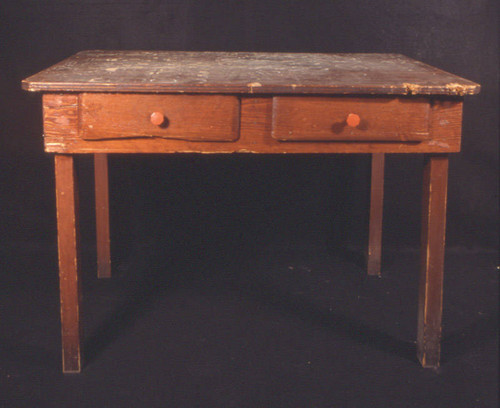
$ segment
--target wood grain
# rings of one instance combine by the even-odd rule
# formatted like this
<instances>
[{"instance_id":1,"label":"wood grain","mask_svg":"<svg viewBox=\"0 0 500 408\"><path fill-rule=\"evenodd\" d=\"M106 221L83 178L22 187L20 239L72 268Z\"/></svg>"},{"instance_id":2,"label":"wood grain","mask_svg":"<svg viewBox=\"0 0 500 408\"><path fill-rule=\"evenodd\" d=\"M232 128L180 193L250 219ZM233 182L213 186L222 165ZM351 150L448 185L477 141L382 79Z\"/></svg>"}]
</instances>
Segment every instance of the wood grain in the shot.
<instances>
[{"instance_id":1,"label":"wood grain","mask_svg":"<svg viewBox=\"0 0 500 408\"><path fill-rule=\"evenodd\" d=\"M82 328L80 318L80 302L81 298L80 283L79 258L78 250L79 246L78 215L78 198L77 185L73 157L69 155L55 155L56 202L57 210L58 241L61 319L62 345L62 356L63 372L67 373L80 372L82 367L81 354L81 348Z\"/></svg>"},{"instance_id":2,"label":"wood grain","mask_svg":"<svg viewBox=\"0 0 500 408\"><path fill-rule=\"evenodd\" d=\"M384 175L385 155L381 153L372 154L371 173L370 213L369 222L369 232L367 270L368 274L374 276L379 276L381 273L382 237L383 204L384 190Z\"/></svg>"},{"instance_id":3,"label":"wood grain","mask_svg":"<svg viewBox=\"0 0 500 408\"><path fill-rule=\"evenodd\" d=\"M239 139L231 143L209 142L197 142L158 138L141 138L94 140L85 140L78 136L78 107L57 104L61 99L61 94L45 94L44 99L44 121L51 123L63 123L62 128L49 126L45 128L45 148L46 152L71 153L174 153L178 152L201 153L271 153L275 154L288 153L432 153L455 152L460 150L462 98L431 98L431 108L429 120L429 139L418 143L398 142L308 142L293 143L277 141L271 137L272 123L272 97L241 97L241 103Z\"/></svg>"},{"instance_id":4,"label":"wood grain","mask_svg":"<svg viewBox=\"0 0 500 408\"><path fill-rule=\"evenodd\" d=\"M439 367L442 311L445 238L447 197L448 155L429 156L425 165L423 181L422 229L421 238L421 268L419 286L418 326L417 341L417 355L423 367L435 368Z\"/></svg>"},{"instance_id":5,"label":"wood grain","mask_svg":"<svg viewBox=\"0 0 500 408\"><path fill-rule=\"evenodd\" d=\"M273 98L272 127L272 137L277 140L284 141L422 141L429 137L429 121L430 101L426 98L376 98L279 96ZM354 127L347 125L347 119L351 113L360 117L360 123Z\"/></svg>"},{"instance_id":6,"label":"wood grain","mask_svg":"<svg viewBox=\"0 0 500 408\"><path fill-rule=\"evenodd\" d=\"M98 278L111 278L110 236L109 201L108 162L107 155L100 153L94 155L95 200L96 226L97 258L97 272Z\"/></svg>"},{"instance_id":7,"label":"wood grain","mask_svg":"<svg viewBox=\"0 0 500 408\"><path fill-rule=\"evenodd\" d=\"M240 115L239 100L236 96L222 95L150 95L128 94L99 94L85 93L80 95L79 102L80 116L80 137L88 140L147 137L159 137L169 139L178 139L190 141L224 141L228 142L237 140L239 135L239 121ZM152 123L150 119L153 112L162 113L165 119L163 125L159 126Z\"/></svg>"},{"instance_id":8,"label":"wood grain","mask_svg":"<svg viewBox=\"0 0 500 408\"><path fill-rule=\"evenodd\" d=\"M69 139L78 137L78 113L79 107L78 96L74 94L44 94L42 98L43 112L43 118L44 136L53 137L65 138Z\"/></svg>"},{"instance_id":9,"label":"wood grain","mask_svg":"<svg viewBox=\"0 0 500 408\"><path fill-rule=\"evenodd\" d=\"M23 81L22 88L32 91L95 92L160 92L267 94L362 94L413 95L465 95L478 93L480 88L478 84L399 54L345 54L289 53L213 52L159 51L112 51L93 50L81 52Z\"/></svg>"},{"instance_id":10,"label":"wood grain","mask_svg":"<svg viewBox=\"0 0 500 408\"><path fill-rule=\"evenodd\" d=\"M430 122L431 140L427 141L430 146L438 146L447 149L451 147L450 152L460 151L461 145L462 116L463 110L463 100L437 98L432 101L432 110L430 118Z\"/></svg>"}]
</instances>

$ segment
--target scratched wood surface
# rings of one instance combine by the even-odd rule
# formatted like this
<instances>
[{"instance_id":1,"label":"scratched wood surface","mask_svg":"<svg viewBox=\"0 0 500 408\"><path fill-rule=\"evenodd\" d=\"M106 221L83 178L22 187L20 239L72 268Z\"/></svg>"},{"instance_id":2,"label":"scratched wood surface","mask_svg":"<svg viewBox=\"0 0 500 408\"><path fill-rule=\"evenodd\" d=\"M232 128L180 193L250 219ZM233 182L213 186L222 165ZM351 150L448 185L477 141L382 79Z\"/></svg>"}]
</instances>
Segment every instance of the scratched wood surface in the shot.
<instances>
[{"instance_id":1,"label":"scratched wood surface","mask_svg":"<svg viewBox=\"0 0 500 408\"><path fill-rule=\"evenodd\" d=\"M22 88L33 91L94 92L183 92L206 93L245 93L264 94L275 93L298 94L304 93L323 94L459 95L476 94L480 88L478 84L399 54L344 54L286 53L210 52L155 51L110 51L94 50L81 52L23 81Z\"/></svg>"}]
</instances>

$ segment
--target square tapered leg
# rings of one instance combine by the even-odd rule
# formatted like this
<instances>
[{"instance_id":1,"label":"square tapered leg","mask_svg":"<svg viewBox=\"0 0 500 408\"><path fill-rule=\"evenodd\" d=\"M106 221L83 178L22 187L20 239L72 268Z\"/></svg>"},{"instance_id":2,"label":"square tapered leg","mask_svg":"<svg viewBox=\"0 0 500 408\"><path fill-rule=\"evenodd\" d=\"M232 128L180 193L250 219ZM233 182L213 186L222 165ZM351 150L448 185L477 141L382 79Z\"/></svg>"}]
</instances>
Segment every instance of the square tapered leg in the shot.
<instances>
[{"instance_id":1,"label":"square tapered leg","mask_svg":"<svg viewBox=\"0 0 500 408\"><path fill-rule=\"evenodd\" d=\"M439 366L442 312L444 259L446 216L448 165L448 157L444 155L429 156L425 165L423 183L422 227L421 244L421 266L419 288L418 324L417 345L417 355L423 367L435 368Z\"/></svg>"},{"instance_id":2,"label":"square tapered leg","mask_svg":"<svg viewBox=\"0 0 500 408\"><path fill-rule=\"evenodd\" d=\"M99 153L101 154L94 154L94 167L95 189L96 231L97 253L97 273L99 278L111 278L110 243L109 208L108 164L107 154Z\"/></svg>"},{"instance_id":3,"label":"square tapered leg","mask_svg":"<svg viewBox=\"0 0 500 408\"><path fill-rule=\"evenodd\" d=\"M381 260L382 238L383 201L384 191L384 174L385 154L381 153L372 154L371 171L371 183L370 206L369 231L367 270L368 274L378 276L381 274Z\"/></svg>"},{"instance_id":4,"label":"square tapered leg","mask_svg":"<svg viewBox=\"0 0 500 408\"><path fill-rule=\"evenodd\" d=\"M77 184L74 166L73 155L55 154L55 170L58 238L59 271L60 289L60 302L62 345L62 355L63 373L76 373L81 371L82 364L81 355L81 348L82 332L80 316L80 305L81 301L78 240L78 197Z\"/></svg>"}]
</instances>

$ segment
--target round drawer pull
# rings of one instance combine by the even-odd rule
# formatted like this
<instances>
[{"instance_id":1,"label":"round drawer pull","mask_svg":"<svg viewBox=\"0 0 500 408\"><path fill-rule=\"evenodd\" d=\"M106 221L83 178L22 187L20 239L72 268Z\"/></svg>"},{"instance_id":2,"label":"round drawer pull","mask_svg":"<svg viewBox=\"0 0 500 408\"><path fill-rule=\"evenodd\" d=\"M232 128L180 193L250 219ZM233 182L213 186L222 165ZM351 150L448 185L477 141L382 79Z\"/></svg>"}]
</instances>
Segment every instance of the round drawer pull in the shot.
<instances>
[{"instance_id":1,"label":"round drawer pull","mask_svg":"<svg viewBox=\"0 0 500 408\"><path fill-rule=\"evenodd\" d=\"M150 116L150 120L153 125L160 126L165 123L165 117L163 113L159 112L153 112Z\"/></svg>"},{"instance_id":2,"label":"round drawer pull","mask_svg":"<svg viewBox=\"0 0 500 408\"><path fill-rule=\"evenodd\" d=\"M347 124L351 127L357 127L360 123L361 120L360 119L359 115L353 113L349 113L346 119Z\"/></svg>"}]
</instances>

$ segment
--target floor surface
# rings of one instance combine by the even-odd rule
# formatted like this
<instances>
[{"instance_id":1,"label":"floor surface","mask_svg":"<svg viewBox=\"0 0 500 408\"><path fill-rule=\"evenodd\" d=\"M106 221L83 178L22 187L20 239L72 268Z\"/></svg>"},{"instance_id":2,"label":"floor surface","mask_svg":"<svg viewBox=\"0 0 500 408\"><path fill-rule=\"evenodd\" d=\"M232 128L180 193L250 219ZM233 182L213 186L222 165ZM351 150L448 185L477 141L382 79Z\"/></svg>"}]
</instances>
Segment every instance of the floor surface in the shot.
<instances>
[{"instance_id":1,"label":"floor surface","mask_svg":"<svg viewBox=\"0 0 500 408\"><path fill-rule=\"evenodd\" d=\"M451 249L447 251L443 327L442 365L437 371L420 367L415 358L418 251L384 251L384 269L382 278L367 277L359 261L344 258L310 239L267 241L264 247L248 242L248 238L206 241L206 236L199 243L179 244L165 250L158 242L146 242L115 250L113 278L101 281L95 278L92 247L83 250L85 354L85 368L80 375L61 374L56 251L54 245L14 244L2 248L2 281L0 287L0 407L392 407L497 407L498 397L498 273L495 252L466 252Z\"/></svg>"}]
</instances>

